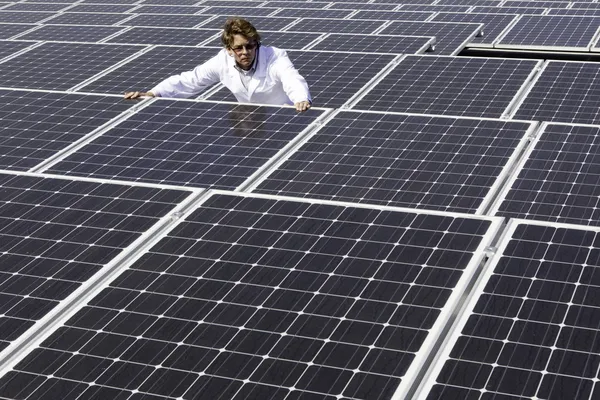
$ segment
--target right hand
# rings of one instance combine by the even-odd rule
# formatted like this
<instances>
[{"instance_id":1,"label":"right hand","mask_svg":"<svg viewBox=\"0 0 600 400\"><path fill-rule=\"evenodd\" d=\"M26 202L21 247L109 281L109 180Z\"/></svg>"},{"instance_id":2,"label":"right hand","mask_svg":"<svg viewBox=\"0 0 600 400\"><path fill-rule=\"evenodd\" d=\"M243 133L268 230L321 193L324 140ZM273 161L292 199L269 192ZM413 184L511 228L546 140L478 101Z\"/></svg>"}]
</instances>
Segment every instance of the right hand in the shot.
<instances>
[{"instance_id":1,"label":"right hand","mask_svg":"<svg viewBox=\"0 0 600 400\"><path fill-rule=\"evenodd\" d=\"M155 97L153 93L151 92L146 92L134 91L132 92L127 92L124 94L124 98L127 99L136 99L142 97Z\"/></svg>"}]
</instances>

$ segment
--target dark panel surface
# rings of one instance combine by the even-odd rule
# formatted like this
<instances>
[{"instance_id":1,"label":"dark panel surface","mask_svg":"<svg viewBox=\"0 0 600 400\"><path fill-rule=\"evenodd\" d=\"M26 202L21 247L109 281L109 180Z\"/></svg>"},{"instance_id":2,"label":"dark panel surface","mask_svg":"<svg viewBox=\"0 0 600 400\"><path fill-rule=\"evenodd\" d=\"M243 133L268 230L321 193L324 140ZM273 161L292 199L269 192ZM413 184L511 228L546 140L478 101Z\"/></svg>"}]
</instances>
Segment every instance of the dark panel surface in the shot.
<instances>
[{"instance_id":1,"label":"dark panel surface","mask_svg":"<svg viewBox=\"0 0 600 400\"><path fill-rule=\"evenodd\" d=\"M0 22L7 23L34 23L50 17L56 14L52 12L28 12L8 11L0 10Z\"/></svg>"},{"instance_id":2,"label":"dark panel surface","mask_svg":"<svg viewBox=\"0 0 600 400\"><path fill-rule=\"evenodd\" d=\"M415 53L423 48L432 39L427 37L409 36L375 35L330 34L326 38L311 47L311 50L327 50L331 51L340 50L352 52L371 52L405 54Z\"/></svg>"},{"instance_id":3,"label":"dark panel surface","mask_svg":"<svg viewBox=\"0 0 600 400\"><path fill-rule=\"evenodd\" d=\"M187 28L191 28L204 22L210 18L210 16L202 15L194 16L196 15L162 14L141 14L125 22L124 25L133 26L160 27Z\"/></svg>"},{"instance_id":4,"label":"dark panel surface","mask_svg":"<svg viewBox=\"0 0 600 400\"><path fill-rule=\"evenodd\" d=\"M493 14L471 13L438 13L431 21L478 23L484 23L483 29L484 35L473 38L470 42L476 44L481 43L492 44L497 38L517 16L516 14Z\"/></svg>"},{"instance_id":5,"label":"dark panel surface","mask_svg":"<svg viewBox=\"0 0 600 400\"><path fill-rule=\"evenodd\" d=\"M600 128L596 127L574 126L549 124L545 130L501 205L497 214L502 216L572 223L595 226L600 225L600 210L599 206L600 192L600 155L596 149L600 146Z\"/></svg>"},{"instance_id":6,"label":"dark panel surface","mask_svg":"<svg viewBox=\"0 0 600 400\"><path fill-rule=\"evenodd\" d=\"M208 29L193 29L159 28L135 27L107 41L113 43L145 44L168 45L182 45L195 46L216 35L219 31Z\"/></svg>"},{"instance_id":7,"label":"dark panel surface","mask_svg":"<svg viewBox=\"0 0 600 400\"><path fill-rule=\"evenodd\" d=\"M110 25L115 24L122 20L126 19L130 15L118 13L96 13L66 12L57 15L53 18L45 22L47 23L56 24L90 25Z\"/></svg>"},{"instance_id":8,"label":"dark panel surface","mask_svg":"<svg viewBox=\"0 0 600 400\"><path fill-rule=\"evenodd\" d=\"M356 104L353 108L380 111L390 111L483 117L500 117L532 72L538 61L532 60L480 58L441 57L409 55L403 60Z\"/></svg>"},{"instance_id":9,"label":"dark panel surface","mask_svg":"<svg viewBox=\"0 0 600 400\"><path fill-rule=\"evenodd\" d=\"M6 347L115 257L188 195L186 192L94 183L87 182L0 174L0 299L0 351ZM7 392L0 388L0 397L6 398Z\"/></svg>"},{"instance_id":10,"label":"dark panel surface","mask_svg":"<svg viewBox=\"0 0 600 400\"><path fill-rule=\"evenodd\" d=\"M92 398L96 388L87 383L110 387L123 398L154 399L325 399L345 398L375 400L389 399L411 365L466 266L488 228L489 221L232 196L216 195L205 203L77 313L0 381L0 395L33 398L54 386L55 396L81 394L82 398Z\"/></svg>"},{"instance_id":11,"label":"dark panel surface","mask_svg":"<svg viewBox=\"0 0 600 400\"><path fill-rule=\"evenodd\" d=\"M0 60L11 55L28 47L33 45L33 43L29 42L8 41L0 40Z\"/></svg>"},{"instance_id":12,"label":"dark panel surface","mask_svg":"<svg viewBox=\"0 0 600 400\"><path fill-rule=\"evenodd\" d=\"M0 24L0 39L7 39L19 34L36 27L36 25L26 24L8 24L2 23L4 24Z\"/></svg>"},{"instance_id":13,"label":"dark panel surface","mask_svg":"<svg viewBox=\"0 0 600 400\"><path fill-rule=\"evenodd\" d=\"M530 126L526 123L370 113L342 112L330 121L258 186L256 192L304 197L461 212L475 212L480 205Z\"/></svg>"},{"instance_id":14,"label":"dark panel surface","mask_svg":"<svg viewBox=\"0 0 600 400\"><path fill-rule=\"evenodd\" d=\"M20 88L63 90L69 89L109 67L132 55L143 48L142 46L131 46L92 44L54 43L46 43L34 49L0 64L0 78L5 86Z\"/></svg>"},{"instance_id":15,"label":"dark panel surface","mask_svg":"<svg viewBox=\"0 0 600 400\"><path fill-rule=\"evenodd\" d=\"M55 25L45 25L30 33L20 36L19 40L61 41L78 42L95 42L103 39L124 29L124 27L96 26Z\"/></svg>"},{"instance_id":16,"label":"dark panel surface","mask_svg":"<svg viewBox=\"0 0 600 400\"><path fill-rule=\"evenodd\" d=\"M141 110L50 169L55 172L81 176L194 186L208 188L235 189L321 114L315 110L299 116L293 108L266 107L165 100L160 100Z\"/></svg>"},{"instance_id":17,"label":"dark panel surface","mask_svg":"<svg viewBox=\"0 0 600 400\"><path fill-rule=\"evenodd\" d=\"M365 34L372 34L383 25L387 21L381 20L358 20L354 19L348 20L336 20L313 18L304 18L288 29L288 31L301 32L342 33Z\"/></svg>"}]
</instances>

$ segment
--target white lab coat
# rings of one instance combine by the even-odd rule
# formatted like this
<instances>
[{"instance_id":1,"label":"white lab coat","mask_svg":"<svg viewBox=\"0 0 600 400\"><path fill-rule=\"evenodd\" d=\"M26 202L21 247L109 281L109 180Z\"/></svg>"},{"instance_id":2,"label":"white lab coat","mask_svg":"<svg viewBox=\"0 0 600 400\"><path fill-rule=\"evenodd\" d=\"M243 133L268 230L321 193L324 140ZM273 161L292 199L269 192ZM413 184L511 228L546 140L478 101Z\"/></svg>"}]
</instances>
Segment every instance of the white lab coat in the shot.
<instances>
[{"instance_id":1,"label":"white lab coat","mask_svg":"<svg viewBox=\"0 0 600 400\"><path fill-rule=\"evenodd\" d=\"M164 97L187 98L198 94L210 86L218 82L223 83L235 96L238 102L272 104L276 105L293 104L302 101L312 101L306 81L294 67L284 50L267 46L261 46L258 51L258 60L255 71L247 89L243 85L239 72L235 67L235 59L227 53L226 49L222 49L217 55L192 70L168 78L151 89L154 95Z\"/></svg>"}]
</instances>

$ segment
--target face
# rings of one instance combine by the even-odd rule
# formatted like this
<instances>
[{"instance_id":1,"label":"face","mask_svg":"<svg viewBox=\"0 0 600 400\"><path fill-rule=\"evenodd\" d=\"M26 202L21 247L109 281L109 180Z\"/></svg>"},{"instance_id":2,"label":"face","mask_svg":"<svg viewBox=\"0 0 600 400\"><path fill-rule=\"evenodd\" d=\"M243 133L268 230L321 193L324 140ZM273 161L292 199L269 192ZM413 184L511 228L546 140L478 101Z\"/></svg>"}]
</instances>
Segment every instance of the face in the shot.
<instances>
[{"instance_id":1,"label":"face","mask_svg":"<svg viewBox=\"0 0 600 400\"><path fill-rule=\"evenodd\" d=\"M229 54L234 57L238 65L243 69L248 69L251 67L254 60L256 56L257 47L258 43L250 38L250 40L244 36L236 33L233 37L233 42L231 46L227 49Z\"/></svg>"}]
</instances>

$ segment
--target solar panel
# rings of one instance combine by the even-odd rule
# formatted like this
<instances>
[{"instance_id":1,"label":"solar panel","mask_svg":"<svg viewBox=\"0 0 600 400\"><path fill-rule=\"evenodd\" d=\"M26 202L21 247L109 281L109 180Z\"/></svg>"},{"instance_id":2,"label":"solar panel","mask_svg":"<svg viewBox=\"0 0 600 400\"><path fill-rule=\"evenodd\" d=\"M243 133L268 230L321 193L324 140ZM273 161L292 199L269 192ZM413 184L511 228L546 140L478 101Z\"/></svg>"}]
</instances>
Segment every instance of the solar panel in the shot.
<instances>
[{"instance_id":1,"label":"solar panel","mask_svg":"<svg viewBox=\"0 0 600 400\"><path fill-rule=\"evenodd\" d=\"M476 5L483 6L492 6L497 7L504 2L501 0L439 0L434 3L437 5L465 5L478 6Z\"/></svg>"},{"instance_id":2,"label":"solar panel","mask_svg":"<svg viewBox=\"0 0 600 400\"><path fill-rule=\"evenodd\" d=\"M111 13L122 13L131 12L136 6L132 4L130 5L108 4L76 4L68 9L69 12L94 13L104 13L102 12Z\"/></svg>"},{"instance_id":3,"label":"solar panel","mask_svg":"<svg viewBox=\"0 0 600 400\"><path fill-rule=\"evenodd\" d=\"M67 41L74 42L97 42L118 32L123 30L125 27L97 26L89 26L85 25L81 26L73 25L45 25L33 31L19 36L19 40Z\"/></svg>"},{"instance_id":4,"label":"solar panel","mask_svg":"<svg viewBox=\"0 0 600 400\"><path fill-rule=\"evenodd\" d=\"M22 360L0 380L0 393L7 397L34 398L41 393L69 393L72 397L127 398L175 399L281 399L390 399L399 384L408 384L421 366L423 354L437 341L439 330L472 274L498 221L326 204L215 194Z\"/></svg>"},{"instance_id":5,"label":"solar panel","mask_svg":"<svg viewBox=\"0 0 600 400\"><path fill-rule=\"evenodd\" d=\"M363 10L393 11L398 8L398 4L386 4L364 3L360 3L356 2L352 3L348 2L348 3L344 2L340 3L341 2L336 2L331 5L330 9L346 9L362 11Z\"/></svg>"},{"instance_id":6,"label":"solar panel","mask_svg":"<svg viewBox=\"0 0 600 400\"><path fill-rule=\"evenodd\" d=\"M432 49L435 43L435 38L431 37L413 36L385 35L364 35L342 34L327 34L324 39L309 48L312 50L327 50L334 51L337 49L352 52L374 52L396 54L404 53L409 54L419 54Z\"/></svg>"},{"instance_id":7,"label":"solar panel","mask_svg":"<svg viewBox=\"0 0 600 400\"><path fill-rule=\"evenodd\" d=\"M29 30L36 27L36 25L26 24L8 24L2 23L0 26L0 39L7 39Z\"/></svg>"},{"instance_id":8,"label":"solar panel","mask_svg":"<svg viewBox=\"0 0 600 400\"><path fill-rule=\"evenodd\" d=\"M79 181L64 179L14 175L0 173L0 249L0 311L0 351L5 349L99 271L169 212L190 193L182 191ZM6 395L4 388L0 388L0 397Z\"/></svg>"},{"instance_id":9,"label":"solar panel","mask_svg":"<svg viewBox=\"0 0 600 400\"><path fill-rule=\"evenodd\" d=\"M600 361L598 345L598 229L569 225L554 225L516 220L509 226L508 233L476 291L461 322L446 351L442 353L431 378L419 398L430 400L441 399L491 398L514 399L521 398L556 399L594 399L600 394L596 376Z\"/></svg>"},{"instance_id":10,"label":"solar panel","mask_svg":"<svg viewBox=\"0 0 600 400\"><path fill-rule=\"evenodd\" d=\"M363 110L404 112L477 117L500 117L511 104L516 95L520 92L540 62L535 60L489 58L466 58L439 56L426 56L408 55L359 100L354 108Z\"/></svg>"},{"instance_id":11,"label":"solar panel","mask_svg":"<svg viewBox=\"0 0 600 400\"><path fill-rule=\"evenodd\" d=\"M493 46L497 48L513 48L546 49L585 51L592 45L592 40L594 39L600 23L600 18L596 17L564 16L522 16L510 30L503 35Z\"/></svg>"},{"instance_id":12,"label":"solar panel","mask_svg":"<svg viewBox=\"0 0 600 400\"><path fill-rule=\"evenodd\" d=\"M355 96L393 60L397 57L387 54L331 52L319 51L295 51L291 50L288 54L295 67L306 80L315 106L324 107L339 107L343 105ZM207 98L211 100L227 100L232 99L232 93L225 87Z\"/></svg>"},{"instance_id":13,"label":"solar panel","mask_svg":"<svg viewBox=\"0 0 600 400\"><path fill-rule=\"evenodd\" d=\"M28 42L8 41L0 40L0 61L4 58L12 55L28 47L33 45L32 43Z\"/></svg>"},{"instance_id":14,"label":"solar panel","mask_svg":"<svg viewBox=\"0 0 600 400\"><path fill-rule=\"evenodd\" d=\"M64 10L72 6L72 4L63 4L41 3L15 3L7 6L3 8L3 10L12 11L59 11Z\"/></svg>"},{"instance_id":15,"label":"solar panel","mask_svg":"<svg viewBox=\"0 0 600 400\"><path fill-rule=\"evenodd\" d=\"M347 17L354 12L351 10L313 9L315 8L285 8L275 14L277 16L287 17L306 18L337 18L342 19ZM303 3L306 4L311 4L309 3Z\"/></svg>"},{"instance_id":16,"label":"solar panel","mask_svg":"<svg viewBox=\"0 0 600 400\"><path fill-rule=\"evenodd\" d=\"M0 10L0 22L5 23L9 22L12 23L34 23L45 19L51 17L56 14L49 12L24 12L6 11Z\"/></svg>"},{"instance_id":17,"label":"solar panel","mask_svg":"<svg viewBox=\"0 0 600 400\"><path fill-rule=\"evenodd\" d=\"M277 8L256 7L252 6L238 6L232 7L217 7L219 6L210 7L202 12L203 14L222 15L226 15L230 16L234 15L255 16L269 16L275 13L279 9Z\"/></svg>"},{"instance_id":18,"label":"solar panel","mask_svg":"<svg viewBox=\"0 0 600 400\"><path fill-rule=\"evenodd\" d=\"M474 13L485 13L489 14L493 13L512 14L535 15L540 15L546 12L548 9L541 7L506 7L484 6L474 6L471 12Z\"/></svg>"},{"instance_id":19,"label":"solar panel","mask_svg":"<svg viewBox=\"0 0 600 400\"><path fill-rule=\"evenodd\" d=\"M600 190L598 170L600 162L596 148L600 140L599 127L581 125L547 124L536 140L512 178L508 183L493 210L499 215L513 217L596 226L600 221L598 205Z\"/></svg>"},{"instance_id":20,"label":"solar panel","mask_svg":"<svg viewBox=\"0 0 600 400\"><path fill-rule=\"evenodd\" d=\"M435 14L431 12L413 12L409 11L401 12L402 11L394 12L368 11L358 11L357 13L352 15L349 19L371 19L382 20L384 19L395 20L412 21L410 22L419 21L425 21Z\"/></svg>"},{"instance_id":21,"label":"solar panel","mask_svg":"<svg viewBox=\"0 0 600 400\"><path fill-rule=\"evenodd\" d=\"M325 8L331 4L330 2L326 1L298 2L295 4L291 3L288 1L267 1L260 6L262 7L287 8L294 7L309 9L321 9Z\"/></svg>"},{"instance_id":22,"label":"solar panel","mask_svg":"<svg viewBox=\"0 0 600 400\"><path fill-rule=\"evenodd\" d=\"M215 36L218 32L217 30L207 29L171 28L159 28L135 27L107 41L111 43L151 44L164 45L184 45L195 46Z\"/></svg>"},{"instance_id":23,"label":"solar panel","mask_svg":"<svg viewBox=\"0 0 600 400\"><path fill-rule=\"evenodd\" d=\"M476 36L481 32L482 24L442 22L423 22L401 21L395 21L378 33L394 35L410 35L433 36L436 38L436 53L446 55L455 55L461 50Z\"/></svg>"},{"instance_id":24,"label":"solar panel","mask_svg":"<svg viewBox=\"0 0 600 400\"><path fill-rule=\"evenodd\" d=\"M290 49L301 50L319 38L324 34L316 33L304 33L300 34L293 32L265 31L261 30L260 33L262 45L274 46L283 49ZM222 38L218 37L206 43L207 46L222 46L221 39Z\"/></svg>"},{"instance_id":25,"label":"solar panel","mask_svg":"<svg viewBox=\"0 0 600 400\"><path fill-rule=\"evenodd\" d=\"M204 2L197 0L144 0L143 3L145 5L150 5L154 4L161 5L167 4L172 5L193 5ZM90 2L95 2L95 0L87 0ZM113 0L106 0L107 2L110 1L115 1ZM137 1L131 0L132 2L136 2L137 4Z\"/></svg>"},{"instance_id":26,"label":"solar panel","mask_svg":"<svg viewBox=\"0 0 600 400\"><path fill-rule=\"evenodd\" d=\"M129 11L138 14L174 14L189 15L193 14L198 13L206 9L206 7L183 6L171 5L141 5L131 11Z\"/></svg>"},{"instance_id":27,"label":"solar panel","mask_svg":"<svg viewBox=\"0 0 600 400\"><path fill-rule=\"evenodd\" d=\"M368 34L373 34L387 22L382 20L359 20L355 19L349 20L338 20L311 18L304 18L286 30L288 31L301 32L341 33Z\"/></svg>"},{"instance_id":28,"label":"solar panel","mask_svg":"<svg viewBox=\"0 0 600 400\"><path fill-rule=\"evenodd\" d=\"M124 25L135 26L160 27L187 28L191 28L203 23L210 19L210 16L202 15L197 16L193 15L165 14L141 14L124 22Z\"/></svg>"},{"instance_id":29,"label":"solar panel","mask_svg":"<svg viewBox=\"0 0 600 400\"><path fill-rule=\"evenodd\" d=\"M547 1L543 1L537 0L533 1L515 0L507 0L502 3L502 7L527 7L531 6L540 7L561 7L565 8L570 6L572 3L568 1L553 1L555 0Z\"/></svg>"},{"instance_id":30,"label":"solar panel","mask_svg":"<svg viewBox=\"0 0 600 400\"><path fill-rule=\"evenodd\" d=\"M240 14L239 13L235 15L246 19L252 23L261 34L263 30L279 30L284 28L297 20L296 18L290 18L275 16L271 17L251 16ZM222 30L225 22L230 15L216 15L215 17L202 25L202 28L212 28Z\"/></svg>"},{"instance_id":31,"label":"solar panel","mask_svg":"<svg viewBox=\"0 0 600 400\"><path fill-rule=\"evenodd\" d=\"M559 122L567 122L596 124L600 122L600 116L598 112L600 101L596 93L600 88L598 80L600 69L595 63L548 61L526 95L520 102L513 114L520 119L530 119Z\"/></svg>"},{"instance_id":32,"label":"solar panel","mask_svg":"<svg viewBox=\"0 0 600 400\"><path fill-rule=\"evenodd\" d=\"M397 10L400 11L415 11L438 12L457 12L466 13L471 9L471 5L429 5L405 4L400 6Z\"/></svg>"},{"instance_id":33,"label":"solar panel","mask_svg":"<svg viewBox=\"0 0 600 400\"><path fill-rule=\"evenodd\" d=\"M470 43L479 46L484 44L490 46L507 27L514 21L517 16L516 14L491 14L471 13L467 14L459 13L438 13L433 17L432 21L454 22L477 23L483 23L482 31L485 33L481 36L475 37L471 39Z\"/></svg>"},{"instance_id":34,"label":"solar panel","mask_svg":"<svg viewBox=\"0 0 600 400\"><path fill-rule=\"evenodd\" d=\"M102 76L79 89L83 92L120 94L129 91L149 90L164 79L183 72L191 70L217 54L220 48L182 47L170 46L166 47L158 46L139 56L145 60L154 60L150 62L142 62L140 58L136 58L114 70Z\"/></svg>"},{"instance_id":35,"label":"solar panel","mask_svg":"<svg viewBox=\"0 0 600 400\"><path fill-rule=\"evenodd\" d=\"M0 90L0 119L1 123L0 134L0 169L27 170L37 165L130 108L133 104L112 97L75 95L69 94Z\"/></svg>"},{"instance_id":36,"label":"solar panel","mask_svg":"<svg viewBox=\"0 0 600 400\"><path fill-rule=\"evenodd\" d=\"M256 192L263 193L364 203L458 212L480 213L490 201L490 192L496 187L502 176L507 174L506 166L514 161L517 151L524 146L523 139L532 129L531 123L510 121L449 118L422 115L340 112L261 182L257 184Z\"/></svg>"},{"instance_id":37,"label":"solar panel","mask_svg":"<svg viewBox=\"0 0 600 400\"><path fill-rule=\"evenodd\" d=\"M574 9L562 9L550 8L547 15L555 15L586 16L595 17L600 16L600 9L586 9L582 8Z\"/></svg>"},{"instance_id":38,"label":"solar panel","mask_svg":"<svg viewBox=\"0 0 600 400\"><path fill-rule=\"evenodd\" d=\"M115 13L61 13L50 19L45 23L58 24L90 25L110 25L115 24L129 17L127 14Z\"/></svg>"},{"instance_id":39,"label":"solar panel","mask_svg":"<svg viewBox=\"0 0 600 400\"><path fill-rule=\"evenodd\" d=\"M107 45L95 44L55 43L49 42L8 60L0 64L0 78L6 87L60 90L66 90L82 82L109 67L127 58L143 48L142 46Z\"/></svg>"},{"instance_id":40,"label":"solar panel","mask_svg":"<svg viewBox=\"0 0 600 400\"><path fill-rule=\"evenodd\" d=\"M317 118L322 113L316 110L304 115L297 115L293 108L289 108L167 100L161 99L136 113L49 169L51 171L63 174L154 183L163 183L208 188L235 189L241 185Z\"/></svg>"}]
</instances>

